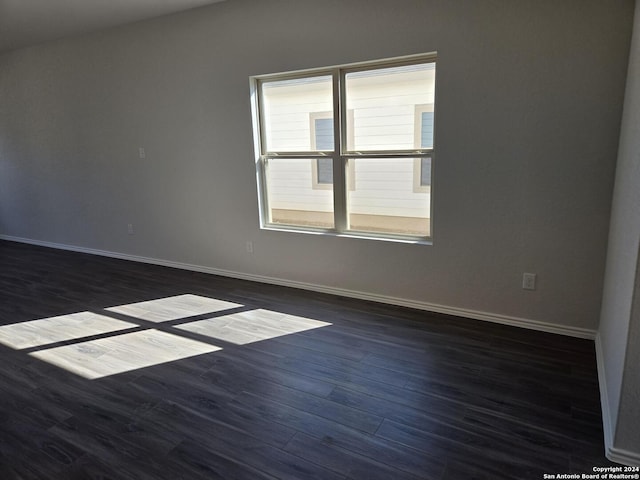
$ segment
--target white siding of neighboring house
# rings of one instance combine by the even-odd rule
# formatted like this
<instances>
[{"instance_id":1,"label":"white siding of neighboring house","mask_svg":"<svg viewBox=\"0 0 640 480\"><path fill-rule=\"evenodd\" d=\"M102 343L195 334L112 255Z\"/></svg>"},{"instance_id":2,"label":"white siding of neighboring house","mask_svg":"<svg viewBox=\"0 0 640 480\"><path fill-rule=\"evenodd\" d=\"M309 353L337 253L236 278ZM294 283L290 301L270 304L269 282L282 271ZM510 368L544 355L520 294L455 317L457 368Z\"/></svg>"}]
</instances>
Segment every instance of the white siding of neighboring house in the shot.
<instances>
[{"instance_id":1,"label":"white siding of neighboring house","mask_svg":"<svg viewBox=\"0 0 640 480\"><path fill-rule=\"evenodd\" d=\"M350 212L357 214L373 214L380 215L430 217L430 193L413 193L414 171L414 159L383 160L379 159L358 159L355 166L355 189L349 192L350 202Z\"/></svg>"},{"instance_id":2,"label":"white siding of neighboring house","mask_svg":"<svg viewBox=\"0 0 640 480\"><path fill-rule=\"evenodd\" d=\"M269 179L269 204L272 209L298 210L328 212L333 211L333 189L313 189L313 175L314 161L309 159L296 160L292 159L277 159L269 162L267 175Z\"/></svg>"}]
</instances>

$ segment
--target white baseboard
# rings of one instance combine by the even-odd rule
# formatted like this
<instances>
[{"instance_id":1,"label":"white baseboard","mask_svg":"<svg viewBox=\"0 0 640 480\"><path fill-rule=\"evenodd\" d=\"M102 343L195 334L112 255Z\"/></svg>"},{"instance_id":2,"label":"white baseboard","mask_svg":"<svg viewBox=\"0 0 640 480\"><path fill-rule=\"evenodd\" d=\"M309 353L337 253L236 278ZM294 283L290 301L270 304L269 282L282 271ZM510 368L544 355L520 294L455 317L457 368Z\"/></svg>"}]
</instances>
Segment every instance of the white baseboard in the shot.
<instances>
[{"instance_id":1,"label":"white baseboard","mask_svg":"<svg viewBox=\"0 0 640 480\"><path fill-rule=\"evenodd\" d=\"M613 426L611 422L611 411L608 396L608 392L606 380L606 371L605 367L601 341L601 336L598 334L595 339L595 344L598 378L600 394L603 426L604 434L605 452L606 456L611 460L610 453L613 443Z\"/></svg>"},{"instance_id":2,"label":"white baseboard","mask_svg":"<svg viewBox=\"0 0 640 480\"><path fill-rule=\"evenodd\" d=\"M608 394L606 378L606 371L604 363L604 355L601 342L601 336L598 334L595 339L595 344L599 385L601 402L604 436L605 454L608 459L614 462L630 466L640 466L640 453L626 450L614 447L614 429L615 425L612 424L612 418Z\"/></svg>"},{"instance_id":3,"label":"white baseboard","mask_svg":"<svg viewBox=\"0 0 640 480\"><path fill-rule=\"evenodd\" d=\"M597 331L576 327L560 325L523 318L442 305L389 296L357 291L266 276L232 271L209 267L121 253L30 239L5 235L0 235L0 240L5 240L71 251L169 267L252 281L295 288L346 297L354 298L455 316L480 320L501 324L568 336L594 340Z\"/></svg>"},{"instance_id":4,"label":"white baseboard","mask_svg":"<svg viewBox=\"0 0 640 480\"><path fill-rule=\"evenodd\" d=\"M606 457L610 460L614 462L629 466L635 466L640 467L640 453L635 452L631 452L626 450L613 447L606 447Z\"/></svg>"}]
</instances>

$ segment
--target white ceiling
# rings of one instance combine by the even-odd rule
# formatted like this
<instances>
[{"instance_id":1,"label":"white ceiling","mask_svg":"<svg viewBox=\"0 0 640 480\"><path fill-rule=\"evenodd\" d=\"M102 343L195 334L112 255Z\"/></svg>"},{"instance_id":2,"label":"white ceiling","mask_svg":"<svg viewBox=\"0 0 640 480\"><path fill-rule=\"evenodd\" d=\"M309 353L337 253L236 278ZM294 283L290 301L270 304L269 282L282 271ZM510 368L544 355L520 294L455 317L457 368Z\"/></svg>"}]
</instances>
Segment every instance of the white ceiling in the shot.
<instances>
[{"instance_id":1,"label":"white ceiling","mask_svg":"<svg viewBox=\"0 0 640 480\"><path fill-rule=\"evenodd\" d=\"M0 0L0 52L44 42L55 39L79 34L142 20L219 2L225 0Z\"/></svg>"}]
</instances>

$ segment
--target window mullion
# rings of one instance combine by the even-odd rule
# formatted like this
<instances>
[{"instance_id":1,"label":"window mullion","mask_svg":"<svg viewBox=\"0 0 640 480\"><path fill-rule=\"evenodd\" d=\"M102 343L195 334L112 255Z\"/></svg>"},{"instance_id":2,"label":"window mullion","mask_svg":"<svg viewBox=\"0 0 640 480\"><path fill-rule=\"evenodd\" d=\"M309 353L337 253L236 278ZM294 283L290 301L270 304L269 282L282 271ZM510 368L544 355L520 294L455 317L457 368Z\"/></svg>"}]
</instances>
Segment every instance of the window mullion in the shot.
<instances>
[{"instance_id":1,"label":"window mullion","mask_svg":"<svg viewBox=\"0 0 640 480\"><path fill-rule=\"evenodd\" d=\"M344 106L344 94L342 84L341 73L339 69L335 69L332 74L333 80L334 141L333 167L334 220L336 231L343 232L348 229L347 215L346 163L341 154L343 150L343 139L345 136L345 126L346 110Z\"/></svg>"},{"instance_id":2,"label":"window mullion","mask_svg":"<svg viewBox=\"0 0 640 480\"><path fill-rule=\"evenodd\" d=\"M260 216L261 228L270 223L271 223L271 219L267 189L267 174L266 170L267 166L266 158L264 155L260 155L257 161L258 196L259 207L261 214Z\"/></svg>"}]
</instances>

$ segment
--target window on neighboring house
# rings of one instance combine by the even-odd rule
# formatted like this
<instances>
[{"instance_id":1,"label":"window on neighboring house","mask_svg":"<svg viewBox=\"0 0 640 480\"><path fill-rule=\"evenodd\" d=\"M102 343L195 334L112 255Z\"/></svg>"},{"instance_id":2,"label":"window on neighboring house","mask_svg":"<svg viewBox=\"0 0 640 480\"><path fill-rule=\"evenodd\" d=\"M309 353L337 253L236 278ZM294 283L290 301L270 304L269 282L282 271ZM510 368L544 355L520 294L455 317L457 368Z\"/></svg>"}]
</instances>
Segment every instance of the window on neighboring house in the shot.
<instances>
[{"instance_id":1,"label":"window on neighboring house","mask_svg":"<svg viewBox=\"0 0 640 480\"><path fill-rule=\"evenodd\" d=\"M333 150L334 146L333 120L331 112L310 113L310 122L311 149L321 151L329 151ZM331 157L317 158L311 162L312 174L312 188L317 189L323 189L332 188L333 180L333 161ZM350 167L348 176L349 180L348 190L354 190L355 174L354 169ZM348 112L349 117L348 122L352 122L352 112Z\"/></svg>"},{"instance_id":2,"label":"window on neighboring house","mask_svg":"<svg viewBox=\"0 0 640 480\"><path fill-rule=\"evenodd\" d=\"M433 149L434 119L433 104L428 105L420 105L416 106L415 115L415 132L416 148ZM431 156L414 160L414 192L426 192L430 193L431 184L432 166Z\"/></svg>"},{"instance_id":3,"label":"window on neighboring house","mask_svg":"<svg viewBox=\"0 0 640 480\"><path fill-rule=\"evenodd\" d=\"M431 167L434 145L435 54L307 71L252 77L252 86L262 227L418 240L431 238Z\"/></svg>"},{"instance_id":4,"label":"window on neighboring house","mask_svg":"<svg viewBox=\"0 0 640 480\"><path fill-rule=\"evenodd\" d=\"M319 151L332 151L334 147L333 123L332 112L323 112L321 113L310 113L310 119L311 123L310 128L311 149ZM333 178L333 166L331 157L313 159L311 163L313 169L312 176L312 182L313 188L332 188Z\"/></svg>"}]
</instances>

